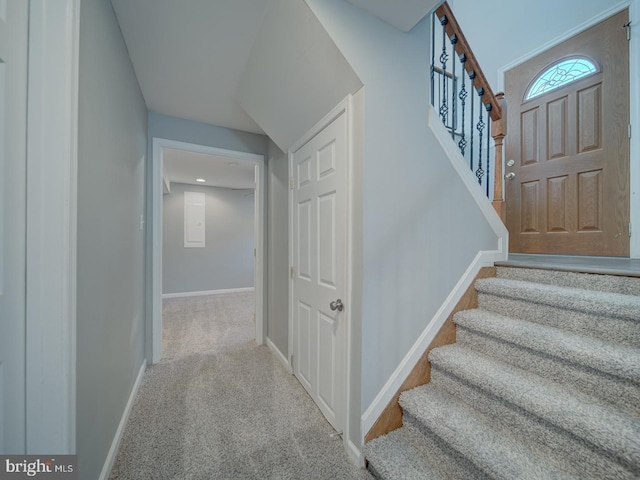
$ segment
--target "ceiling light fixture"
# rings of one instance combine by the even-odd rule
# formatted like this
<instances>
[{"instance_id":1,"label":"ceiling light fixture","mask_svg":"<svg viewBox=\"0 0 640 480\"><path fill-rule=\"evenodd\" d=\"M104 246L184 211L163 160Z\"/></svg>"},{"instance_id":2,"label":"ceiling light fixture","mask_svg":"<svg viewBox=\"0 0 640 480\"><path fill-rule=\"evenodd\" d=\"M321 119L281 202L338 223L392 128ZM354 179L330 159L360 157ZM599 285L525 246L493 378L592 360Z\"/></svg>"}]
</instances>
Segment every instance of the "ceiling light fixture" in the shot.
<instances>
[{"instance_id":1,"label":"ceiling light fixture","mask_svg":"<svg viewBox=\"0 0 640 480\"><path fill-rule=\"evenodd\" d=\"M206 181L206 180L202 178L198 178L197 177L196 182L203 183L207 182Z\"/></svg>"},{"instance_id":2,"label":"ceiling light fixture","mask_svg":"<svg viewBox=\"0 0 640 480\"><path fill-rule=\"evenodd\" d=\"M234 162L228 162L228 166L233 167L237 167L238 165L238 163Z\"/></svg>"}]
</instances>

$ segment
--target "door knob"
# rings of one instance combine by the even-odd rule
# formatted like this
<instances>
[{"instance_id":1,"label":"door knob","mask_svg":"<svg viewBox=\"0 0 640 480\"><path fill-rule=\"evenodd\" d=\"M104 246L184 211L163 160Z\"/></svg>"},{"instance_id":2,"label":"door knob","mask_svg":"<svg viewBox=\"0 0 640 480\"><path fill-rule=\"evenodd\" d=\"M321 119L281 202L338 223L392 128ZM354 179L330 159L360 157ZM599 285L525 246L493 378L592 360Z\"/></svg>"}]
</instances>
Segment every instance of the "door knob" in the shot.
<instances>
[{"instance_id":1,"label":"door knob","mask_svg":"<svg viewBox=\"0 0 640 480\"><path fill-rule=\"evenodd\" d=\"M343 304L341 299L337 299L336 301L332 301L330 304L330 308L332 311L336 311L337 310L340 312L342 312L344 308L344 304Z\"/></svg>"},{"instance_id":2,"label":"door knob","mask_svg":"<svg viewBox=\"0 0 640 480\"><path fill-rule=\"evenodd\" d=\"M510 172L505 175L505 179L509 180L513 180L515 178L516 174L514 172Z\"/></svg>"}]
</instances>

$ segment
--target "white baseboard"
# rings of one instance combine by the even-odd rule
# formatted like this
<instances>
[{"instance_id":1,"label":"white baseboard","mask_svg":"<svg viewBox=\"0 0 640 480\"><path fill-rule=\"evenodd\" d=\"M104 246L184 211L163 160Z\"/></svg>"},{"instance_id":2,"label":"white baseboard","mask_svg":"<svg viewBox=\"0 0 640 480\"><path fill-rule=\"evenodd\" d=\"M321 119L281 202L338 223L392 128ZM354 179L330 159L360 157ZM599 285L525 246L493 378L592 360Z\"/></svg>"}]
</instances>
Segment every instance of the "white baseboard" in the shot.
<instances>
[{"instance_id":1,"label":"white baseboard","mask_svg":"<svg viewBox=\"0 0 640 480\"><path fill-rule=\"evenodd\" d=\"M493 266L494 262L506 256L506 252L497 251L481 251L476 256L425 329L362 416L361 421L363 438L371 428L402 385L435 337L453 310L475 278L482 267Z\"/></svg>"},{"instance_id":2,"label":"white baseboard","mask_svg":"<svg viewBox=\"0 0 640 480\"><path fill-rule=\"evenodd\" d=\"M140 369L137 377L124 410L106 459L99 477L99 480L108 480L112 468L117 454L118 450L130 413L133 403L138 391L144 374L146 370L147 363L145 358Z\"/></svg>"},{"instance_id":3,"label":"white baseboard","mask_svg":"<svg viewBox=\"0 0 640 480\"><path fill-rule=\"evenodd\" d=\"M243 288L239 288L225 289L204 291L184 292L173 293L163 294L162 297L164 299L171 298L190 297L195 296L218 295L223 294L238 293L253 292L255 287L245 287Z\"/></svg>"},{"instance_id":4,"label":"white baseboard","mask_svg":"<svg viewBox=\"0 0 640 480\"><path fill-rule=\"evenodd\" d=\"M346 451L349 459L355 464L362 469L365 465L364 462L364 457L361 451L351 440L347 439Z\"/></svg>"},{"instance_id":5,"label":"white baseboard","mask_svg":"<svg viewBox=\"0 0 640 480\"><path fill-rule=\"evenodd\" d=\"M287 371L287 372L292 373L291 367L289 362L286 357L276 346L267 336L266 343L274 355L283 365Z\"/></svg>"}]
</instances>

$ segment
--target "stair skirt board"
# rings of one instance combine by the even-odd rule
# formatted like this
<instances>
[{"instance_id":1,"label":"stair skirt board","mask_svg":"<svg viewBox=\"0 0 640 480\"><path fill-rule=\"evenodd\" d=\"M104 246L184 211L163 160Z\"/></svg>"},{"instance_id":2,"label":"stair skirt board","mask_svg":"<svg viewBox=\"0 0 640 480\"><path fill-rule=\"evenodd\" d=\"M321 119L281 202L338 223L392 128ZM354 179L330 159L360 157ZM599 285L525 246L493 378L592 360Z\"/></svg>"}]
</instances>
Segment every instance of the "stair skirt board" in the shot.
<instances>
[{"instance_id":1,"label":"stair skirt board","mask_svg":"<svg viewBox=\"0 0 640 480\"><path fill-rule=\"evenodd\" d=\"M455 327L452 323L453 315L458 311L477 307L477 293L474 287L474 282L482 278L495 277L496 273L495 267L487 267L481 265L491 264L490 257L498 254L494 252L480 252L437 313L383 388L363 415L361 420L362 426L361 431L366 432L365 442L398 428L402 425L402 413L398 403L398 398L401 392L429 382L429 366L426 355L433 348L455 342Z\"/></svg>"},{"instance_id":2,"label":"stair skirt board","mask_svg":"<svg viewBox=\"0 0 640 480\"><path fill-rule=\"evenodd\" d=\"M401 393L399 402L403 410L402 427L367 443L364 450L369 470L378 478L387 480L427 478L432 479L631 479L640 478L640 283L637 279L565 272L533 272L528 269L497 267L497 277L477 280L478 308L459 312L452 318L457 327L457 343L433 349L428 356L431 363L430 383Z\"/></svg>"}]
</instances>

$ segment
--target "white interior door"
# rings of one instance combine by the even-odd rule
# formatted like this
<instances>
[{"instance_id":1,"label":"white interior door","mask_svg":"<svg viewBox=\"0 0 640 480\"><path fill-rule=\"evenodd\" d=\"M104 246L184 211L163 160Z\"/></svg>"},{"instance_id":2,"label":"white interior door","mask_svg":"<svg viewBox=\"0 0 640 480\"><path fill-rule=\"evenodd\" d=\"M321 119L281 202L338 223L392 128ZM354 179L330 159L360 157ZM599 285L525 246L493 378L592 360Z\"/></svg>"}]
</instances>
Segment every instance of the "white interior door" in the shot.
<instances>
[{"instance_id":1,"label":"white interior door","mask_svg":"<svg viewBox=\"0 0 640 480\"><path fill-rule=\"evenodd\" d=\"M340 300L344 303L346 288L346 182L347 148L346 115L344 111L340 116L292 155L293 197L293 299L294 373L328 420L336 430L342 430L344 418L344 383L346 366L345 341L346 333L345 316L340 308L333 310L331 304Z\"/></svg>"},{"instance_id":2,"label":"white interior door","mask_svg":"<svg viewBox=\"0 0 640 480\"><path fill-rule=\"evenodd\" d=\"M28 2L24 0L0 0L0 453L25 453L26 446L25 399L25 324L26 216L26 149Z\"/></svg>"}]
</instances>

